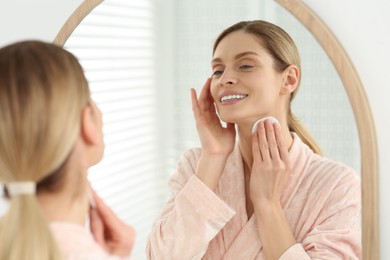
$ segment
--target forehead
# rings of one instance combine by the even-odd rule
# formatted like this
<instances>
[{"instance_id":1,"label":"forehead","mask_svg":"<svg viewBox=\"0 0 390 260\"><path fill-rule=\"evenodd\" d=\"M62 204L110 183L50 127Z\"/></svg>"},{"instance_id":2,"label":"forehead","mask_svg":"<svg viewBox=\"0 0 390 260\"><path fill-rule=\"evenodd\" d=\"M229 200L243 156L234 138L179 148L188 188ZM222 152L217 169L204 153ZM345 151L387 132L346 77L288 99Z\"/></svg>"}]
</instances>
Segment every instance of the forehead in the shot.
<instances>
[{"instance_id":1,"label":"forehead","mask_svg":"<svg viewBox=\"0 0 390 260\"><path fill-rule=\"evenodd\" d=\"M268 54L262 45L260 39L253 35L242 31L237 31L229 34L221 40L216 49L212 58L228 59L232 58L236 55L240 53L249 52L254 52L263 57L269 54Z\"/></svg>"}]
</instances>

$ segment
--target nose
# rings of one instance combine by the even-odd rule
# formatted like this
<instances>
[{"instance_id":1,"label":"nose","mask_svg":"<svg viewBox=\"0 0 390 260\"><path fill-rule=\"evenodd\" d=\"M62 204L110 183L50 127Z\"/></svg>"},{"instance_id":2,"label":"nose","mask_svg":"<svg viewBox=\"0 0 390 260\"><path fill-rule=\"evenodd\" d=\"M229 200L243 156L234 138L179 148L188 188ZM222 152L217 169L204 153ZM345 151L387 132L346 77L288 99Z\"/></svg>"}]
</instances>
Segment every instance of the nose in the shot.
<instances>
[{"instance_id":1,"label":"nose","mask_svg":"<svg viewBox=\"0 0 390 260\"><path fill-rule=\"evenodd\" d=\"M226 86L233 85L237 84L237 78L234 73L234 72L225 68L225 69L223 73L220 77L219 80L219 84L222 86Z\"/></svg>"}]
</instances>

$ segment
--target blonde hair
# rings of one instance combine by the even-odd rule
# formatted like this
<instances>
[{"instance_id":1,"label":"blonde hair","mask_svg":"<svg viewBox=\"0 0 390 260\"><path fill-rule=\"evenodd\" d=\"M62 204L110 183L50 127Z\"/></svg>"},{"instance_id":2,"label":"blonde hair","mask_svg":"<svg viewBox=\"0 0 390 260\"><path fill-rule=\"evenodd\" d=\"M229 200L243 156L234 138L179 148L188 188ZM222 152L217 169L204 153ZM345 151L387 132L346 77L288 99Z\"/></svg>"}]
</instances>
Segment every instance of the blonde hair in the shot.
<instances>
[{"instance_id":1,"label":"blonde hair","mask_svg":"<svg viewBox=\"0 0 390 260\"><path fill-rule=\"evenodd\" d=\"M293 64L297 66L300 72L301 70L301 64L298 50L292 38L281 28L271 23L260 20L253 21L245 21L239 22L227 28L219 35L214 44L213 54L221 40L232 32L241 31L251 34L257 37L260 43L273 58L274 64L274 69L282 73L288 66ZM300 79L299 78L298 86L291 94L290 101L287 113L287 121L289 130L296 133L302 140L305 143L317 154L323 154L320 147L311 135L294 115L291 111L291 102L295 96L299 88Z\"/></svg>"},{"instance_id":2,"label":"blonde hair","mask_svg":"<svg viewBox=\"0 0 390 260\"><path fill-rule=\"evenodd\" d=\"M30 181L37 183L37 192L44 190L53 190L63 178L61 176L62 170L80 132L82 110L88 103L90 99L90 94L87 82L80 64L74 56L62 48L49 43L37 41L24 41L0 48L0 182L5 184L13 182ZM35 195L18 195L9 198L10 202L9 210L2 218L0 224L0 259L24 259L35 260L58 259L63 258L55 243L47 222Z\"/></svg>"}]
</instances>

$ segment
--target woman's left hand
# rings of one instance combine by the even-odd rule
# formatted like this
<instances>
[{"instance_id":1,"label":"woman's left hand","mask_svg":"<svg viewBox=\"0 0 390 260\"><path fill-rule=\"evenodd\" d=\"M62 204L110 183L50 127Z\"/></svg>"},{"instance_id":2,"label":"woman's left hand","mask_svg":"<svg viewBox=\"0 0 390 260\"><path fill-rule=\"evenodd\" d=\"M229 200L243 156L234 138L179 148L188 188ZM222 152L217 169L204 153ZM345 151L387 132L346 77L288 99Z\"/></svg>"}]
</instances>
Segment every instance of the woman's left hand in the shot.
<instances>
[{"instance_id":1,"label":"woman's left hand","mask_svg":"<svg viewBox=\"0 0 390 260\"><path fill-rule=\"evenodd\" d=\"M289 248L296 243L292 230L282 208L281 201L281 196L291 173L291 164L288 152L288 148L283 138L280 125L277 123L273 124L269 121L259 123L257 133L253 133L252 142L253 162L250 180L250 195L253 203L257 226L260 238L263 243L264 255L266 259L277 259Z\"/></svg>"},{"instance_id":2,"label":"woman's left hand","mask_svg":"<svg viewBox=\"0 0 390 260\"><path fill-rule=\"evenodd\" d=\"M255 210L259 206L272 204L275 205L280 205L281 195L288 179L291 169L291 165L288 152L288 148L283 138L280 125L277 123L272 124L272 122L267 120L267 121L259 123L257 132L252 135L252 144L253 162L250 183L250 194Z\"/></svg>"}]
</instances>

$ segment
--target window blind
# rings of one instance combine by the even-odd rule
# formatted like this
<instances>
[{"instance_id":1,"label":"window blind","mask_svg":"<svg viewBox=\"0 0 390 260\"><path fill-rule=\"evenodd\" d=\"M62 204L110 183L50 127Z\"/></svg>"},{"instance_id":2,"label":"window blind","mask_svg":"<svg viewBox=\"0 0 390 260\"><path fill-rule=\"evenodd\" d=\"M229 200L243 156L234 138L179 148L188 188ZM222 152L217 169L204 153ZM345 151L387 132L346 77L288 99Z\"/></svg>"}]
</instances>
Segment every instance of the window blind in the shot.
<instances>
[{"instance_id":1,"label":"window blind","mask_svg":"<svg viewBox=\"0 0 390 260\"><path fill-rule=\"evenodd\" d=\"M153 220L161 206L158 199L161 195L161 190L157 163L159 158L156 128L156 105L154 59L154 13L153 0L106 0L92 11L82 22L72 34L66 43L64 47L76 55L83 67L90 86L93 98L101 110L103 115L105 142L106 147L103 159L99 164L91 168L89 172L89 179L92 185L98 193L120 218L135 228L137 233L136 243L132 255L132 259L145 259L145 245Z\"/></svg>"}]
</instances>

